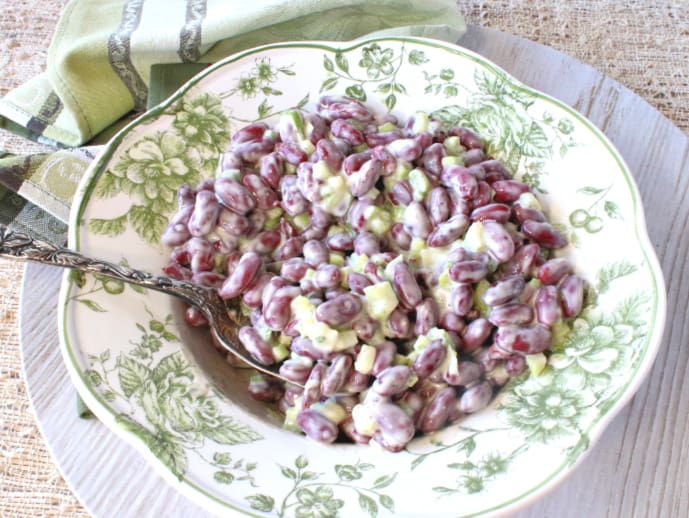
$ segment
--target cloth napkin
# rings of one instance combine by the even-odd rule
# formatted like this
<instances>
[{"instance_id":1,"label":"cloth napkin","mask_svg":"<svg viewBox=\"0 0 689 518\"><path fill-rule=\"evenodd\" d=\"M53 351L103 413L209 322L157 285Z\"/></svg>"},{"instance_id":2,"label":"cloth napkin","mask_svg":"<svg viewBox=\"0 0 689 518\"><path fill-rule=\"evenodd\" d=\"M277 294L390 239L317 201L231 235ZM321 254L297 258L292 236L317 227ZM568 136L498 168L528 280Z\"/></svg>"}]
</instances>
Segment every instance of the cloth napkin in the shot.
<instances>
[{"instance_id":1,"label":"cloth napkin","mask_svg":"<svg viewBox=\"0 0 689 518\"><path fill-rule=\"evenodd\" d=\"M146 108L151 88L152 66L161 63L211 63L238 51L266 43L301 40L325 40L344 41L369 36L409 35L456 41L465 31L464 21L453 0L256 0L249 2L242 0L72 0L64 9L48 52L46 71L0 99L0 127L60 150L34 156L11 156L0 152L0 221L44 239L64 240L71 199L82 175L98 151L96 147L77 147L103 143L127 122Z\"/></svg>"}]
</instances>

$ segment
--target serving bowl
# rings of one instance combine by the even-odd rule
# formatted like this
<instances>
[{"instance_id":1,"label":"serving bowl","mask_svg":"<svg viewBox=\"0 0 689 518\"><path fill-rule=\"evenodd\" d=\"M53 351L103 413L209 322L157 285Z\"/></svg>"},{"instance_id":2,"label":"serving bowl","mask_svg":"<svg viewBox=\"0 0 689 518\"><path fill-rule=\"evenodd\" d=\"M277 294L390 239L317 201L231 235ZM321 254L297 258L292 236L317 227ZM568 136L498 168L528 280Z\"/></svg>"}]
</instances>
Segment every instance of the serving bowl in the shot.
<instances>
[{"instance_id":1,"label":"serving bowl","mask_svg":"<svg viewBox=\"0 0 689 518\"><path fill-rule=\"evenodd\" d=\"M363 101L381 115L388 111L404 119L419 109L476 131L485 139L490 153L507 164L516 177L529 185L571 244L563 251L589 285L585 310L556 342L546 369L539 376L525 375L509 383L487 409L434 434L414 439L403 452L394 454L369 447L346 444L324 445L280 428L280 418L269 407L248 397L245 371L233 369L211 345L206 332L186 326L181 305L170 298L102 279L65 274L60 297L60 332L65 363L87 406L109 427L140 450L171 484L197 503L220 515L232 511L255 516L466 516L503 514L534 501L570 473L641 383L660 344L665 318L665 295L662 275L646 233L642 206L632 176L616 150L589 121L565 105L519 83L490 62L462 48L425 39L389 38L345 43L282 43L242 52L210 67L162 104L136 120L116 136L90 168L80 186L72 209L70 245L80 251L156 272L166 264L170 253L160 243L160 235L175 209L176 187L212 176L233 132L253 120L275 121L281 111L294 107L313 108L321 95L347 95Z\"/></svg>"}]
</instances>

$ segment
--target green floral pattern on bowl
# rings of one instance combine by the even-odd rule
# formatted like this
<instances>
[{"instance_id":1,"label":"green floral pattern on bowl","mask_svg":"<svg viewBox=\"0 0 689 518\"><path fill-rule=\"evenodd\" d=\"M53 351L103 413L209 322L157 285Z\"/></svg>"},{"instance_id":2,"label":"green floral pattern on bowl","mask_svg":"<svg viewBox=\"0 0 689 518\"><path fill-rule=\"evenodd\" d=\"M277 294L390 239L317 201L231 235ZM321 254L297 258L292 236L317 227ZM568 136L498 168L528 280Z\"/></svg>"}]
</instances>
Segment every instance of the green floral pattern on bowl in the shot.
<instances>
[{"instance_id":1,"label":"green floral pattern on bowl","mask_svg":"<svg viewBox=\"0 0 689 518\"><path fill-rule=\"evenodd\" d=\"M169 253L159 243L160 234L175 208L176 187L211 177L233 131L251 121L275 119L281 111L297 106L312 108L320 95L348 95L366 102L381 114L390 112L403 118L424 109L449 123L467 126L483 136L491 153L509 165L515 176L534 188L556 224L570 237L569 256L589 285L586 307L580 316L557 334L553 353L542 375L514 379L487 409L429 437L416 439L399 455L355 445L324 446L281 428L278 415L245 394L247 371L235 371L210 344L206 333L184 325L181 305L165 296L73 274L65 276L60 303L62 347L68 369L85 401L105 423L139 449L175 488L219 515L231 508L251 516L463 516L502 514L531 502L574 468L611 419L631 397L651 365L663 331L665 312L664 282L646 232L639 194L621 158L599 131L572 109L524 86L481 57L457 47L423 39L392 38L337 45L318 43L285 43L244 52L209 68L166 102L125 128L108 146L82 182L72 214L71 246L89 253L159 272Z\"/></svg>"}]
</instances>

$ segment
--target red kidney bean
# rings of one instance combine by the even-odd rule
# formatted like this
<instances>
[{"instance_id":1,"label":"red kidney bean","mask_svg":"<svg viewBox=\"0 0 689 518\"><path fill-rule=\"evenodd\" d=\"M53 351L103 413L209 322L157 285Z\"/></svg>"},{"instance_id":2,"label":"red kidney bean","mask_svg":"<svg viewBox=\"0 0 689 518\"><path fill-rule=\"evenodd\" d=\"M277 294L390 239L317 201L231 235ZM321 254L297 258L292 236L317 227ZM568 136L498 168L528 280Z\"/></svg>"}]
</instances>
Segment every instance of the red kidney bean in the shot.
<instances>
[{"instance_id":1,"label":"red kidney bean","mask_svg":"<svg viewBox=\"0 0 689 518\"><path fill-rule=\"evenodd\" d=\"M329 361L334 355L334 353L329 353L321 350L314 346L310 340L301 336L296 336L290 345L290 349L292 353L309 358L316 361L320 360Z\"/></svg>"},{"instance_id":2,"label":"red kidney bean","mask_svg":"<svg viewBox=\"0 0 689 518\"><path fill-rule=\"evenodd\" d=\"M229 209L240 214L245 214L253 210L256 206L256 201L253 197L248 189L240 183L230 178L220 178L215 183L215 193L221 202Z\"/></svg>"},{"instance_id":3,"label":"red kidney bean","mask_svg":"<svg viewBox=\"0 0 689 518\"><path fill-rule=\"evenodd\" d=\"M543 286L538 290L535 301L536 312L538 321L546 326L550 327L557 321L560 316L560 307L558 297L558 289L554 286Z\"/></svg>"},{"instance_id":4,"label":"red kidney bean","mask_svg":"<svg viewBox=\"0 0 689 518\"><path fill-rule=\"evenodd\" d=\"M456 189L461 198L465 200L470 201L477 197L478 193L478 182L475 176L465 167L457 165L451 165L444 168L440 178L447 187Z\"/></svg>"},{"instance_id":5,"label":"red kidney bean","mask_svg":"<svg viewBox=\"0 0 689 518\"><path fill-rule=\"evenodd\" d=\"M242 168L242 161L240 156L236 153L232 151L229 151L220 156L220 165L221 171L234 170L238 170Z\"/></svg>"},{"instance_id":6,"label":"red kidney bean","mask_svg":"<svg viewBox=\"0 0 689 518\"><path fill-rule=\"evenodd\" d=\"M543 247L549 249L557 249L562 248L567 245L567 238L555 229L549 223L530 220L525 220L521 226L521 230L525 236L536 242Z\"/></svg>"},{"instance_id":7,"label":"red kidney bean","mask_svg":"<svg viewBox=\"0 0 689 518\"><path fill-rule=\"evenodd\" d=\"M483 279L487 275L488 271L486 264L477 260L466 260L452 265L449 270L449 276L453 281L463 283L475 283Z\"/></svg>"},{"instance_id":8,"label":"red kidney bean","mask_svg":"<svg viewBox=\"0 0 689 518\"><path fill-rule=\"evenodd\" d=\"M432 232L433 226L424 206L420 202L413 201L406 208L404 216L404 226L405 228L411 236L426 240ZM452 224L456 226L456 222Z\"/></svg>"},{"instance_id":9,"label":"red kidney bean","mask_svg":"<svg viewBox=\"0 0 689 518\"><path fill-rule=\"evenodd\" d=\"M284 174L284 160L281 155L275 152L273 152L263 156L260 160L259 173L261 177L268 185L274 189L279 189L281 180Z\"/></svg>"},{"instance_id":10,"label":"red kidney bean","mask_svg":"<svg viewBox=\"0 0 689 518\"><path fill-rule=\"evenodd\" d=\"M264 227L267 217L264 212L257 211L253 211L248 217L250 224L250 230L247 237L252 237L259 233Z\"/></svg>"},{"instance_id":11,"label":"red kidney bean","mask_svg":"<svg viewBox=\"0 0 689 518\"><path fill-rule=\"evenodd\" d=\"M498 348L507 353L528 354L534 354L542 352L549 348L551 344L551 333L548 328L540 324L528 327L516 326L503 326L499 327L495 335L495 344Z\"/></svg>"},{"instance_id":12,"label":"red kidney bean","mask_svg":"<svg viewBox=\"0 0 689 518\"><path fill-rule=\"evenodd\" d=\"M520 276L512 276L506 277L495 282L484 292L483 301L490 306L496 306L504 304L518 297L524 288L525 284L524 279Z\"/></svg>"},{"instance_id":13,"label":"red kidney bean","mask_svg":"<svg viewBox=\"0 0 689 518\"><path fill-rule=\"evenodd\" d=\"M344 385L340 390L340 392L350 394L358 394L367 389L370 384L370 376L366 374L363 374L353 369L349 373ZM358 402L358 396L356 399Z\"/></svg>"},{"instance_id":14,"label":"red kidney bean","mask_svg":"<svg viewBox=\"0 0 689 518\"><path fill-rule=\"evenodd\" d=\"M462 342L461 349L463 353L472 353L482 346L488 339L492 331L493 327L491 323L485 318L478 318L478 319L471 321L461 333Z\"/></svg>"},{"instance_id":15,"label":"red kidney bean","mask_svg":"<svg viewBox=\"0 0 689 518\"><path fill-rule=\"evenodd\" d=\"M478 221L491 220L500 223L506 223L509 219L511 215L511 210L508 205L500 203L491 203L474 209L471 213L470 218L473 221Z\"/></svg>"},{"instance_id":16,"label":"red kidney bean","mask_svg":"<svg viewBox=\"0 0 689 518\"><path fill-rule=\"evenodd\" d=\"M447 421L450 410L457 401L455 389L451 387L445 387L437 392L429 402L422 414L419 420L419 427L423 433L430 433L439 430Z\"/></svg>"},{"instance_id":17,"label":"red kidney bean","mask_svg":"<svg viewBox=\"0 0 689 518\"><path fill-rule=\"evenodd\" d=\"M294 237L288 239L281 244L277 250L275 256L276 260L281 261L287 260L301 255L303 249L304 243L302 237Z\"/></svg>"},{"instance_id":18,"label":"red kidney bean","mask_svg":"<svg viewBox=\"0 0 689 518\"><path fill-rule=\"evenodd\" d=\"M255 163L264 155L273 151L276 143L275 139L272 137L266 137L265 135L260 139L254 140L232 145L232 151L236 153L247 163Z\"/></svg>"},{"instance_id":19,"label":"red kidney bean","mask_svg":"<svg viewBox=\"0 0 689 518\"><path fill-rule=\"evenodd\" d=\"M371 387L374 392L381 396L393 396L402 392L406 387L411 377L412 373L411 368L405 365L389 366L382 370L377 376Z\"/></svg>"},{"instance_id":20,"label":"red kidney bean","mask_svg":"<svg viewBox=\"0 0 689 518\"><path fill-rule=\"evenodd\" d=\"M358 338L366 343L373 338L380 326L377 320L373 319L364 312L363 311L352 323L352 328L356 333Z\"/></svg>"},{"instance_id":21,"label":"red kidney bean","mask_svg":"<svg viewBox=\"0 0 689 518\"><path fill-rule=\"evenodd\" d=\"M315 225L311 225L302 232L301 236L305 241L312 240L320 240L324 239L327 235L328 230L326 228L316 227Z\"/></svg>"},{"instance_id":22,"label":"red kidney bean","mask_svg":"<svg viewBox=\"0 0 689 518\"><path fill-rule=\"evenodd\" d=\"M198 272L195 272L191 278L191 282L198 284L202 286L214 288L219 288L222 284L226 277L223 275L213 271L202 271Z\"/></svg>"},{"instance_id":23,"label":"red kidney bean","mask_svg":"<svg viewBox=\"0 0 689 518\"><path fill-rule=\"evenodd\" d=\"M442 160L447 154L446 150L443 144L439 143L434 143L425 148L422 157L422 163L427 173L439 179L443 169Z\"/></svg>"},{"instance_id":24,"label":"red kidney bean","mask_svg":"<svg viewBox=\"0 0 689 518\"><path fill-rule=\"evenodd\" d=\"M185 311L184 318L185 322L192 327L204 327L208 325L208 321L200 310L194 306L189 306Z\"/></svg>"},{"instance_id":25,"label":"red kidney bean","mask_svg":"<svg viewBox=\"0 0 689 518\"><path fill-rule=\"evenodd\" d=\"M290 304L295 297L301 295L301 289L292 285L277 289L274 295L263 308L263 317L267 327L274 331L280 331L284 329L290 320L291 314Z\"/></svg>"},{"instance_id":26,"label":"red kidney bean","mask_svg":"<svg viewBox=\"0 0 689 518\"><path fill-rule=\"evenodd\" d=\"M408 338L413 330L408 315L398 307L392 311L388 318L388 324L393 338L398 338L403 339Z\"/></svg>"},{"instance_id":27,"label":"red kidney bean","mask_svg":"<svg viewBox=\"0 0 689 518\"><path fill-rule=\"evenodd\" d=\"M284 390L280 383L276 380L267 376L260 374L254 374L250 379L248 390L252 399L265 402L273 402L277 401L282 397Z\"/></svg>"},{"instance_id":28,"label":"red kidney bean","mask_svg":"<svg viewBox=\"0 0 689 518\"><path fill-rule=\"evenodd\" d=\"M573 269L571 263L565 258L555 258L547 261L539 267L537 275L539 280L544 284L549 285L555 285L567 275L573 273Z\"/></svg>"},{"instance_id":29,"label":"red kidney bean","mask_svg":"<svg viewBox=\"0 0 689 518\"><path fill-rule=\"evenodd\" d=\"M464 154L464 166L469 167L479 164L485 160L485 154L482 149L468 149ZM485 172L482 176L485 177Z\"/></svg>"},{"instance_id":30,"label":"red kidney bean","mask_svg":"<svg viewBox=\"0 0 689 518\"><path fill-rule=\"evenodd\" d=\"M491 203L493 194L493 191L491 187L487 182L483 181L479 181L477 185L477 193L475 197L471 200L471 205L473 209L479 208L486 205Z\"/></svg>"},{"instance_id":31,"label":"red kidney bean","mask_svg":"<svg viewBox=\"0 0 689 518\"><path fill-rule=\"evenodd\" d=\"M297 416L297 424L304 432L308 437L319 442L326 443L330 443L334 442L338 435L338 426L323 415L311 409L300 410Z\"/></svg>"},{"instance_id":32,"label":"red kidney bean","mask_svg":"<svg viewBox=\"0 0 689 518\"><path fill-rule=\"evenodd\" d=\"M227 299L237 297L247 289L257 275L263 263L259 255L254 252L247 252L242 257L236 267L227 278L219 290L219 294L222 298Z\"/></svg>"},{"instance_id":33,"label":"red kidney bean","mask_svg":"<svg viewBox=\"0 0 689 518\"><path fill-rule=\"evenodd\" d=\"M335 356L326 371L321 382L321 391L322 395L328 397L337 393L344 385L352 369L352 357L344 354L340 354Z\"/></svg>"},{"instance_id":34,"label":"red kidney bean","mask_svg":"<svg viewBox=\"0 0 689 518\"><path fill-rule=\"evenodd\" d=\"M348 215L348 220L353 230L357 232L364 230L367 224L367 212L369 208L374 206L373 202L369 199L358 199L352 203Z\"/></svg>"},{"instance_id":35,"label":"red kidney bean","mask_svg":"<svg viewBox=\"0 0 689 518\"><path fill-rule=\"evenodd\" d=\"M322 289L327 288L332 288L339 285L341 281L341 270L337 266L330 264L321 264L318 268L314 277L314 282L317 287Z\"/></svg>"},{"instance_id":36,"label":"red kidney bean","mask_svg":"<svg viewBox=\"0 0 689 518\"><path fill-rule=\"evenodd\" d=\"M274 251L280 243L282 238L278 230L268 230L259 233L257 236L253 238L251 243L248 248L250 250L262 255L268 255Z\"/></svg>"},{"instance_id":37,"label":"red kidney bean","mask_svg":"<svg viewBox=\"0 0 689 518\"><path fill-rule=\"evenodd\" d=\"M445 188L441 186L437 186L431 190L428 199L427 206L430 217L433 224L437 225L447 220L450 215L450 199Z\"/></svg>"},{"instance_id":38,"label":"red kidney bean","mask_svg":"<svg viewBox=\"0 0 689 518\"><path fill-rule=\"evenodd\" d=\"M484 233L484 238L488 251L499 263L503 263L512 258L515 252L515 245L513 239L501 224L493 221L483 221Z\"/></svg>"},{"instance_id":39,"label":"red kidney bean","mask_svg":"<svg viewBox=\"0 0 689 518\"><path fill-rule=\"evenodd\" d=\"M358 254L364 254L371 257L381 251L379 239L372 233L365 231L358 234L354 240L354 251Z\"/></svg>"},{"instance_id":40,"label":"red kidney bean","mask_svg":"<svg viewBox=\"0 0 689 518\"><path fill-rule=\"evenodd\" d=\"M583 306L584 290L584 282L578 275L570 274L563 279L559 285L559 290L561 297L561 304L563 316L569 318L576 316L581 312Z\"/></svg>"},{"instance_id":41,"label":"red kidney bean","mask_svg":"<svg viewBox=\"0 0 689 518\"><path fill-rule=\"evenodd\" d=\"M280 205L275 191L259 176L255 174L245 174L242 178L242 183L251 193L256 201L256 209L267 211Z\"/></svg>"},{"instance_id":42,"label":"red kidney bean","mask_svg":"<svg viewBox=\"0 0 689 518\"><path fill-rule=\"evenodd\" d=\"M416 307L422 300L422 292L415 278L411 272L408 264L402 262L395 265L393 272L393 286L400 302L409 309Z\"/></svg>"},{"instance_id":43,"label":"red kidney bean","mask_svg":"<svg viewBox=\"0 0 689 518\"><path fill-rule=\"evenodd\" d=\"M262 305L266 306L277 290L288 285L287 281L283 278L278 276L273 276L264 288L262 295Z\"/></svg>"},{"instance_id":44,"label":"red kidney bean","mask_svg":"<svg viewBox=\"0 0 689 518\"><path fill-rule=\"evenodd\" d=\"M527 366L526 360L523 356L519 355L513 355L506 360L504 366L507 373L510 377L514 377L519 375L526 370Z\"/></svg>"},{"instance_id":45,"label":"red kidney bean","mask_svg":"<svg viewBox=\"0 0 689 518\"><path fill-rule=\"evenodd\" d=\"M485 381L484 381L468 388L461 396L459 400L459 407L463 413L469 414L474 413L486 407L492 398L493 394L493 390L491 384Z\"/></svg>"},{"instance_id":46,"label":"red kidney bean","mask_svg":"<svg viewBox=\"0 0 689 518\"><path fill-rule=\"evenodd\" d=\"M530 243L522 246L517 249L513 257L503 265L503 272L507 275L520 275L524 277L531 276L540 252L540 246L534 243Z\"/></svg>"},{"instance_id":47,"label":"red kidney bean","mask_svg":"<svg viewBox=\"0 0 689 518\"><path fill-rule=\"evenodd\" d=\"M331 171L337 171L341 168L344 156L333 142L325 138L321 138L316 145L315 157L319 160L323 160Z\"/></svg>"},{"instance_id":48,"label":"red kidney bean","mask_svg":"<svg viewBox=\"0 0 689 518\"><path fill-rule=\"evenodd\" d=\"M457 371L452 373L448 371L444 376L444 380L449 384L453 386L462 386L466 387L479 380L484 371L479 364L472 361L459 361L457 364Z\"/></svg>"},{"instance_id":49,"label":"red kidney bean","mask_svg":"<svg viewBox=\"0 0 689 518\"><path fill-rule=\"evenodd\" d=\"M415 431L414 424L410 416L396 404L392 403L382 403L376 409L375 418L379 428L372 439L388 451L395 452L399 451L413 438Z\"/></svg>"},{"instance_id":50,"label":"red kidney bean","mask_svg":"<svg viewBox=\"0 0 689 518\"><path fill-rule=\"evenodd\" d=\"M427 242L428 246L433 247L442 247L446 246L460 238L465 233L469 226L470 222L468 218L463 214L458 214L453 216L445 222L438 224L428 237Z\"/></svg>"},{"instance_id":51,"label":"red kidney bean","mask_svg":"<svg viewBox=\"0 0 689 518\"><path fill-rule=\"evenodd\" d=\"M352 238L347 234L343 233L339 233L331 236L327 239L327 245L331 250L339 252L351 252L354 248L354 243Z\"/></svg>"},{"instance_id":52,"label":"red kidney bean","mask_svg":"<svg viewBox=\"0 0 689 518\"><path fill-rule=\"evenodd\" d=\"M422 156L424 149L418 141L412 138L403 139L401 138L387 144L387 150L396 158L412 162Z\"/></svg>"},{"instance_id":53,"label":"red kidney bean","mask_svg":"<svg viewBox=\"0 0 689 518\"><path fill-rule=\"evenodd\" d=\"M444 313L440 319L439 326L447 331L451 331L456 333L460 333L465 329L466 325L464 320L461 316L449 311Z\"/></svg>"},{"instance_id":54,"label":"red kidney bean","mask_svg":"<svg viewBox=\"0 0 689 518\"><path fill-rule=\"evenodd\" d=\"M357 146L363 144L365 141L363 134L354 124L342 119L337 119L332 122L330 129L333 135L343 140L353 146Z\"/></svg>"},{"instance_id":55,"label":"red kidney bean","mask_svg":"<svg viewBox=\"0 0 689 518\"><path fill-rule=\"evenodd\" d=\"M358 315L362 308L361 300L355 295L351 294L340 294L335 297L319 305L316 309L316 319L327 324L332 327L338 327L352 321Z\"/></svg>"},{"instance_id":56,"label":"red kidney bean","mask_svg":"<svg viewBox=\"0 0 689 518\"><path fill-rule=\"evenodd\" d=\"M381 176L389 176L395 173L397 166L397 159L387 150L385 146L380 145L375 147L372 152L372 157L378 160L382 163L382 167Z\"/></svg>"},{"instance_id":57,"label":"red kidney bean","mask_svg":"<svg viewBox=\"0 0 689 518\"><path fill-rule=\"evenodd\" d=\"M312 367L310 362L302 360L289 358L280 365L279 374L288 380L298 384L304 384L308 378Z\"/></svg>"},{"instance_id":58,"label":"red kidney bean","mask_svg":"<svg viewBox=\"0 0 689 518\"><path fill-rule=\"evenodd\" d=\"M260 363L264 365L272 365L275 361L270 345L266 342L256 329L250 326L245 326L240 328L238 334L238 338L249 354Z\"/></svg>"},{"instance_id":59,"label":"red kidney bean","mask_svg":"<svg viewBox=\"0 0 689 518\"><path fill-rule=\"evenodd\" d=\"M525 184L516 180L497 180L492 182L491 186L495 192L494 197L494 201L499 202L512 203L518 200L522 193L530 192L530 188Z\"/></svg>"},{"instance_id":60,"label":"red kidney bean","mask_svg":"<svg viewBox=\"0 0 689 518\"><path fill-rule=\"evenodd\" d=\"M478 149L482 151L483 145L481 138L477 134L466 128L460 127L453 127L448 130L448 135L453 136L458 136L460 140L460 144L468 150Z\"/></svg>"},{"instance_id":61,"label":"red kidney bean","mask_svg":"<svg viewBox=\"0 0 689 518\"><path fill-rule=\"evenodd\" d=\"M397 346L392 342L386 340L376 345L376 355L370 374L374 376L379 376L381 372L391 366L395 359L397 352Z\"/></svg>"},{"instance_id":62,"label":"red kidney bean","mask_svg":"<svg viewBox=\"0 0 689 518\"><path fill-rule=\"evenodd\" d=\"M388 193L388 197L393 204L398 205L402 205L407 206L412 203L413 199L413 190L410 183L406 180L402 180L394 185Z\"/></svg>"},{"instance_id":63,"label":"red kidney bean","mask_svg":"<svg viewBox=\"0 0 689 518\"><path fill-rule=\"evenodd\" d=\"M472 308L473 304L473 289L471 285L467 283L461 283L454 287L451 293L450 302L451 311L460 316L466 316Z\"/></svg>"},{"instance_id":64,"label":"red kidney bean","mask_svg":"<svg viewBox=\"0 0 689 518\"><path fill-rule=\"evenodd\" d=\"M292 217L305 212L307 208L307 203L298 186L298 182L296 177L292 175L282 177L280 184L281 192L281 205L284 211Z\"/></svg>"},{"instance_id":65,"label":"red kidney bean","mask_svg":"<svg viewBox=\"0 0 689 518\"><path fill-rule=\"evenodd\" d=\"M360 169L354 172L350 176L350 191L354 197L361 197L367 194L375 185L382 173L383 169L383 163L375 158L372 158L363 164Z\"/></svg>"},{"instance_id":66,"label":"red kidney bean","mask_svg":"<svg viewBox=\"0 0 689 518\"><path fill-rule=\"evenodd\" d=\"M369 149L358 153L348 155L344 160L342 167L344 171L347 176L351 176L355 172L361 169L364 163L368 162L372 157L373 151Z\"/></svg>"},{"instance_id":67,"label":"red kidney bean","mask_svg":"<svg viewBox=\"0 0 689 518\"><path fill-rule=\"evenodd\" d=\"M414 327L414 335L419 336L426 335L430 329L437 326L439 317L439 310L437 302L431 297L426 297L416 308L416 317Z\"/></svg>"},{"instance_id":68,"label":"red kidney bean","mask_svg":"<svg viewBox=\"0 0 689 518\"><path fill-rule=\"evenodd\" d=\"M531 220L539 222L544 222L545 218L544 214L539 210L530 208L526 208L522 207L518 204L514 204L512 209L514 216L518 223L523 223L527 220Z\"/></svg>"},{"instance_id":69,"label":"red kidney bean","mask_svg":"<svg viewBox=\"0 0 689 518\"><path fill-rule=\"evenodd\" d=\"M443 344L441 340L433 340L427 347L422 350L413 363L412 368L419 378L424 378L430 375L442 362L445 358L447 352L447 348Z\"/></svg>"},{"instance_id":70,"label":"red kidney bean","mask_svg":"<svg viewBox=\"0 0 689 518\"><path fill-rule=\"evenodd\" d=\"M265 287L274 275L269 272L263 272L250 284L243 296L242 300L248 307L253 309L262 307L262 294Z\"/></svg>"},{"instance_id":71,"label":"red kidney bean","mask_svg":"<svg viewBox=\"0 0 689 518\"><path fill-rule=\"evenodd\" d=\"M220 210L220 206L214 193L210 191L201 191L196 196L194 208L190 216L188 224L188 229L192 236L201 237L211 232L216 225L217 220Z\"/></svg>"},{"instance_id":72,"label":"red kidney bean","mask_svg":"<svg viewBox=\"0 0 689 518\"><path fill-rule=\"evenodd\" d=\"M329 259L329 251L326 245L320 241L314 240L310 240L303 244L303 255L306 263L315 268L322 264L327 264Z\"/></svg>"},{"instance_id":73,"label":"red kidney bean","mask_svg":"<svg viewBox=\"0 0 689 518\"><path fill-rule=\"evenodd\" d=\"M313 203L319 202L322 197L320 191L320 183L313 173L313 164L309 162L301 162L297 168L297 180L296 184L300 192L305 199Z\"/></svg>"},{"instance_id":74,"label":"red kidney bean","mask_svg":"<svg viewBox=\"0 0 689 518\"><path fill-rule=\"evenodd\" d=\"M330 226L333 220L332 215L315 205L310 207L309 213L311 222L313 226L327 230Z\"/></svg>"},{"instance_id":75,"label":"red kidney bean","mask_svg":"<svg viewBox=\"0 0 689 518\"><path fill-rule=\"evenodd\" d=\"M355 293L363 295L364 293L364 288L373 285L372 281L365 275L357 272L350 272L347 278L347 282L351 290Z\"/></svg>"},{"instance_id":76,"label":"red kidney bean","mask_svg":"<svg viewBox=\"0 0 689 518\"><path fill-rule=\"evenodd\" d=\"M402 132L399 130L395 130L387 132L369 132L365 134L365 141L368 146L372 148L383 146L389 143L395 142L403 136Z\"/></svg>"},{"instance_id":77,"label":"red kidney bean","mask_svg":"<svg viewBox=\"0 0 689 518\"><path fill-rule=\"evenodd\" d=\"M285 279L291 282L299 282L303 278L310 266L302 258L292 258L283 262L280 271L280 275Z\"/></svg>"},{"instance_id":78,"label":"red kidney bean","mask_svg":"<svg viewBox=\"0 0 689 518\"><path fill-rule=\"evenodd\" d=\"M411 246L412 238L410 234L406 230L403 224L399 223L394 223L390 230L390 234L396 245L402 250L409 250Z\"/></svg>"},{"instance_id":79,"label":"red kidney bean","mask_svg":"<svg viewBox=\"0 0 689 518\"><path fill-rule=\"evenodd\" d=\"M190 217L194 209L194 204L191 205L186 205L180 208L168 225L161 236L161 242L167 246L173 247L182 245L192 237L188 227Z\"/></svg>"},{"instance_id":80,"label":"red kidney bean","mask_svg":"<svg viewBox=\"0 0 689 518\"><path fill-rule=\"evenodd\" d=\"M278 149L278 153L283 157L285 161L295 166L299 164L308 160L308 156L296 143L288 141L284 141L279 144Z\"/></svg>"},{"instance_id":81,"label":"red kidney bean","mask_svg":"<svg viewBox=\"0 0 689 518\"><path fill-rule=\"evenodd\" d=\"M318 114L327 120L334 120L339 118L348 119L353 119L362 122L368 122L374 120L374 117L367 107L357 100L350 98L324 96L320 98L317 108Z\"/></svg>"},{"instance_id":82,"label":"red kidney bean","mask_svg":"<svg viewBox=\"0 0 689 518\"><path fill-rule=\"evenodd\" d=\"M247 235L251 229L251 223L247 217L236 212L227 209L223 207L219 214L217 224L229 234L236 237Z\"/></svg>"},{"instance_id":83,"label":"red kidney bean","mask_svg":"<svg viewBox=\"0 0 689 518\"><path fill-rule=\"evenodd\" d=\"M320 387L324 376L328 366L322 361L317 361L314 365L304 386L302 402L303 407L306 408L310 407L314 403L320 401L321 397Z\"/></svg>"},{"instance_id":84,"label":"red kidney bean","mask_svg":"<svg viewBox=\"0 0 689 518\"><path fill-rule=\"evenodd\" d=\"M509 303L499 306L493 307L488 318L490 322L496 326L515 325L525 325L531 323L534 317L534 312L531 306L525 304L513 303Z\"/></svg>"}]
</instances>

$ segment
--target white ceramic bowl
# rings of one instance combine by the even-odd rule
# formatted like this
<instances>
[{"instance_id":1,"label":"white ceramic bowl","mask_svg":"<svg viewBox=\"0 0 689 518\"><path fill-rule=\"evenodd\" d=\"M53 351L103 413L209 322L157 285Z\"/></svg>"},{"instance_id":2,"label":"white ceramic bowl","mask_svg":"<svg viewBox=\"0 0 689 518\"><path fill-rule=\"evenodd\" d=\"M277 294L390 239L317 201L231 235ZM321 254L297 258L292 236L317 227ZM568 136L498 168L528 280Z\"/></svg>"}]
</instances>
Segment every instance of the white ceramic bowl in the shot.
<instances>
[{"instance_id":1,"label":"white ceramic bowl","mask_svg":"<svg viewBox=\"0 0 689 518\"><path fill-rule=\"evenodd\" d=\"M175 208L175 187L211 176L232 132L250 120L272 120L282 110L295 106L313 107L321 94L345 94L364 100L379 113L390 111L403 119L420 109L475 130L487 141L491 152L534 188L551 216L573 243L564 251L590 286L589 302L567 336L559 340L544 374L510 383L489 408L433 435L413 440L403 452L393 454L364 446L338 444L326 446L280 428L278 416L247 396L244 382L211 346L206 333L186 327L175 299L112 282L66 273L60 300L61 347L70 373L85 402L106 425L137 447L165 478L192 500L221 515L232 509L254 516L460 516L504 514L535 500L569 473L636 390L654 359L662 334L665 315L665 293L661 271L647 236L640 198L631 175L617 151L589 121L561 103L523 85L486 60L462 48L424 39L395 38L346 43L283 43L243 52L210 67L160 106L135 121L115 137L84 178L73 206L70 245L84 252L158 273L170 253L159 244L160 233Z\"/></svg>"}]
</instances>

